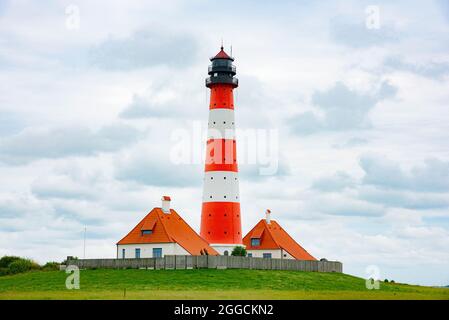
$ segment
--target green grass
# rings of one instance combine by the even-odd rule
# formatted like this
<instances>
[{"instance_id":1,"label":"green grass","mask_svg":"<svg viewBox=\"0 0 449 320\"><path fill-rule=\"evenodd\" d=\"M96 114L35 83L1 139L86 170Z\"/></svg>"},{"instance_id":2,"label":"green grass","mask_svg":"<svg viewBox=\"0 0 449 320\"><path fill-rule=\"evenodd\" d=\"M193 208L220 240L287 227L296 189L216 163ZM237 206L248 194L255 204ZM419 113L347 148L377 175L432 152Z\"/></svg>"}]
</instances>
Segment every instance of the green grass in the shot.
<instances>
[{"instance_id":1,"label":"green grass","mask_svg":"<svg viewBox=\"0 0 449 320\"><path fill-rule=\"evenodd\" d=\"M288 271L260 270L214 270L210 269L190 270L97 270L82 270L80 274L80 290L66 290L65 285L67 274L61 271L51 271L45 272L39 271L16 275L0 277L0 299L160 299L449 299L449 289L424 287L400 284L380 283L380 290L367 290L365 286L365 280L344 274Z\"/></svg>"}]
</instances>

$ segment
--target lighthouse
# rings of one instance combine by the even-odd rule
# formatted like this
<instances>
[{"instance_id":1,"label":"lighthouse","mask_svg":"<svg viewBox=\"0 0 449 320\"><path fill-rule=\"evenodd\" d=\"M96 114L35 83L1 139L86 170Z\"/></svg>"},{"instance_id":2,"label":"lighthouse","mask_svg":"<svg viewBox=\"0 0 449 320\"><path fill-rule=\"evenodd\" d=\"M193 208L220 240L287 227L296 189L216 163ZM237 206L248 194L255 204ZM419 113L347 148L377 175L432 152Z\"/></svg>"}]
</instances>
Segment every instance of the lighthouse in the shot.
<instances>
[{"instance_id":1,"label":"lighthouse","mask_svg":"<svg viewBox=\"0 0 449 320\"><path fill-rule=\"evenodd\" d=\"M233 64L234 58L230 56L224 51L222 46L220 52L210 59L212 63L208 69L209 76L206 80L206 87L210 89L210 97L208 127L206 152L202 210L200 234L217 252L223 255L229 255L235 246L242 245L239 188L238 167L237 163L233 90L238 87L238 80L235 76L237 71Z\"/></svg>"}]
</instances>

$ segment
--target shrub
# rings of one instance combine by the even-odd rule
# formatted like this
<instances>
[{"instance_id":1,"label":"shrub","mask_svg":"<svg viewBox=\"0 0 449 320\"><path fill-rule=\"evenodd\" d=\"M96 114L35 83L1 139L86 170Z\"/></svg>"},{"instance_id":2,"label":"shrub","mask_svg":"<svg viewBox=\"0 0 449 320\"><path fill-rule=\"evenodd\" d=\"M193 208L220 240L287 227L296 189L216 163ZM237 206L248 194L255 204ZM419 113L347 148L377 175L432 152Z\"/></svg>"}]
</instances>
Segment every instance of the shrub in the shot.
<instances>
[{"instance_id":1,"label":"shrub","mask_svg":"<svg viewBox=\"0 0 449 320\"><path fill-rule=\"evenodd\" d=\"M236 246L233 250L231 254L233 256L246 256L247 254L247 252L245 248L241 246Z\"/></svg>"},{"instance_id":2,"label":"shrub","mask_svg":"<svg viewBox=\"0 0 449 320\"><path fill-rule=\"evenodd\" d=\"M31 270L38 270L41 268L39 264L29 259L22 258L15 256L3 256L0 260L0 276L11 274L15 274L25 272Z\"/></svg>"},{"instance_id":3,"label":"shrub","mask_svg":"<svg viewBox=\"0 0 449 320\"><path fill-rule=\"evenodd\" d=\"M9 269L12 274L16 274L25 272L31 270L31 261L29 260L24 259L20 259L13 262L9 265Z\"/></svg>"},{"instance_id":4,"label":"shrub","mask_svg":"<svg viewBox=\"0 0 449 320\"><path fill-rule=\"evenodd\" d=\"M387 283L389 282L388 279L385 279L384 282Z\"/></svg>"},{"instance_id":5,"label":"shrub","mask_svg":"<svg viewBox=\"0 0 449 320\"><path fill-rule=\"evenodd\" d=\"M41 268L41 266L36 262L32 260L26 259L29 260L31 263L31 270L40 270Z\"/></svg>"},{"instance_id":6,"label":"shrub","mask_svg":"<svg viewBox=\"0 0 449 320\"><path fill-rule=\"evenodd\" d=\"M15 261L19 260L22 258L15 256L3 256L0 260L0 268L8 268L11 263Z\"/></svg>"},{"instance_id":7,"label":"shrub","mask_svg":"<svg viewBox=\"0 0 449 320\"><path fill-rule=\"evenodd\" d=\"M45 271L52 271L59 270L59 268L60 264L57 262L47 262L41 269Z\"/></svg>"},{"instance_id":8,"label":"shrub","mask_svg":"<svg viewBox=\"0 0 449 320\"><path fill-rule=\"evenodd\" d=\"M27 271L39 269L40 267L38 264L33 261L29 259L25 259L21 258L9 264L9 270L11 274L15 274L22 273Z\"/></svg>"}]
</instances>

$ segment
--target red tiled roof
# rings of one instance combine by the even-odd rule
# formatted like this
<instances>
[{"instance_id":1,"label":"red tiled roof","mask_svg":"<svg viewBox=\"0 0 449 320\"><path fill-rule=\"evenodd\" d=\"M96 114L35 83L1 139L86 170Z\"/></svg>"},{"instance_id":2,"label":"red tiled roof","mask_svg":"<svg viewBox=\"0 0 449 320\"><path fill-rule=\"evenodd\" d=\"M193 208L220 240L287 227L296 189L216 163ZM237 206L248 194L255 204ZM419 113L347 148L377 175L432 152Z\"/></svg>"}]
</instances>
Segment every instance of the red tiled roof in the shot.
<instances>
[{"instance_id":1,"label":"red tiled roof","mask_svg":"<svg viewBox=\"0 0 449 320\"><path fill-rule=\"evenodd\" d=\"M246 247L247 250L279 249L283 249L296 259L301 260L317 260L312 256L292 238L276 221L272 220L270 224L267 224L266 220L262 219L243 239L243 243ZM251 246L251 238L260 238L260 246L254 247Z\"/></svg>"},{"instance_id":2,"label":"red tiled roof","mask_svg":"<svg viewBox=\"0 0 449 320\"><path fill-rule=\"evenodd\" d=\"M170 209L170 214L164 213L161 208L155 208L150 212L123 238L117 244L121 245L126 244L162 243L171 243L176 242L188 252L193 255L200 255L202 250L206 249L209 255L218 255L218 252L216 251L182 219L174 209ZM141 230L152 230L151 234L142 235ZM150 227L153 229L145 229Z\"/></svg>"},{"instance_id":3,"label":"red tiled roof","mask_svg":"<svg viewBox=\"0 0 449 320\"><path fill-rule=\"evenodd\" d=\"M168 196L163 196L162 199L166 201L171 201L171 198Z\"/></svg>"}]
</instances>

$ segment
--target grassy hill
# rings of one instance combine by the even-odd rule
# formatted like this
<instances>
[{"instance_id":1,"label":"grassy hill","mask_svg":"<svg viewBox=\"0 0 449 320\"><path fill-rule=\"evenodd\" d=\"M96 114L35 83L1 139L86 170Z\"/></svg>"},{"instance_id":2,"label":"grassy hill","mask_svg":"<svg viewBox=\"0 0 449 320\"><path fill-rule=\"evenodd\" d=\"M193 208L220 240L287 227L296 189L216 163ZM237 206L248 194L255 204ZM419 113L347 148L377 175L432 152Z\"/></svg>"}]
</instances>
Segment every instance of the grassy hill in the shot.
<instances>
[{"instance_id":1,"label":"grassy hill","mask_svg":"<svg viewBox=\"0 0 449 320\"><path fill-rule=\"evenodd\" d=\"M209 269L187 270L82 270L80 274L80 290L66 290L65 285L67 274L61 271L38 271L21 274L0 277L0 299L186 299L449 299L449 289L424 287L400 284L380 283L380 290L366 290L365 285L365 280L344 274L288 271L260 270L215 270Z\"/></svg>"}]
</instances>

